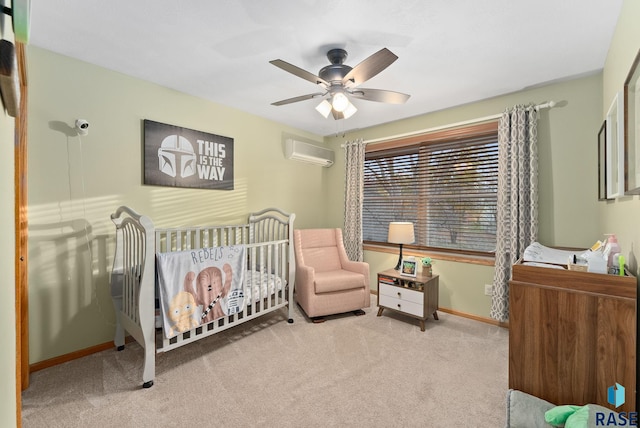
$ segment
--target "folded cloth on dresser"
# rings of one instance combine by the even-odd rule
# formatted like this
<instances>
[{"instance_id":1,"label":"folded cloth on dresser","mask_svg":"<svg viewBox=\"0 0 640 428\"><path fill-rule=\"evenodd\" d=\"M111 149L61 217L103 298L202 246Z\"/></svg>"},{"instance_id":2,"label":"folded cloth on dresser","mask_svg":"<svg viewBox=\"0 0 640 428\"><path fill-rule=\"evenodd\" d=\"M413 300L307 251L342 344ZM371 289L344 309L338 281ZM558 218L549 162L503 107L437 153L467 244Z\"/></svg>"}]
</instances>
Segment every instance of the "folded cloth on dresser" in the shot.
<instances>
[{"instance_id":1,"label":"folded cloth on dresser","mask_svg":"<svg viewBox=\"0 0 640 428\"><path fill-rule=\"evenodd\" d=\"M533 262L566 265L570 259L574 256L578 257L585 253L589 249L575 251L563 250L547 247L537 242L533 242L524 250L523 257L523 262Z\"/></svg>"},{"instance_id":2,"label":"folded cloth on dresser","mask_svg":"<svg viewBox=\"0 0 640 428\"><path fill-rule=\"evenodd\" d=\"M241 312L244 307L244 290L242 289L246 249L243 245L216 247L157 254L158 289L160 297L160 305L165 336L169 338L219 318Z\"/></svg>"}]
</instances>

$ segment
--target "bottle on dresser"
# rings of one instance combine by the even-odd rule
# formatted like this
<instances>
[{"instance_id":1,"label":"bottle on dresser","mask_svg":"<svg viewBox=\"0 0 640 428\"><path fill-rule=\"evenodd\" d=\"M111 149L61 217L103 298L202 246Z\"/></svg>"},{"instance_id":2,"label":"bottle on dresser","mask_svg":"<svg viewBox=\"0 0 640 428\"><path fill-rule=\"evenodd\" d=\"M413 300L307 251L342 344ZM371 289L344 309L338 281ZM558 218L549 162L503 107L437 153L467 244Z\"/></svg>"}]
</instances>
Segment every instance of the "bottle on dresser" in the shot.
<instances>
[{"instance_id":1,"label":"bottle on dresser","mask_svg":"<svg viewBox=\"0 0 640 428\"><path fill-rule=\"evenodd\" d=\"M618 272L619 255L621 251L617 238L615 234L607 234L608 238L603 252L603 256L607 261L607 268L609 273L617 274Z\"/></svg>"}]
</instances>

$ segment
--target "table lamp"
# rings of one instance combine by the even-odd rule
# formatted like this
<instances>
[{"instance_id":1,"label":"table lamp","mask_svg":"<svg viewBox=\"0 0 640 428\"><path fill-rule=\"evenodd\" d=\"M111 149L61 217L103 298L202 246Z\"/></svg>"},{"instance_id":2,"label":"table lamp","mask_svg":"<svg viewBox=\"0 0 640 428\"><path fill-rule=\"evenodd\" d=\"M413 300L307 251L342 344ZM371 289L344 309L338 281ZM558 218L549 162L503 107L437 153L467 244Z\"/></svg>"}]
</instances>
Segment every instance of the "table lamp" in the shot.
<instances>
[{"instance_id":1,"label":"table lamp","mask_svg":"<svg viewBox=\"0 0 640 428\"><path fill-rule=\"evenodd\" d=\"M395 270L400 270L401 266L402 258L402 248L403 244L409 244L414 242L415 240L413 223L409 222L390 222L388 232L388 237L387 241L390 243L395 243L399 244L399 258Z\"/></svg>"}]
</instances>

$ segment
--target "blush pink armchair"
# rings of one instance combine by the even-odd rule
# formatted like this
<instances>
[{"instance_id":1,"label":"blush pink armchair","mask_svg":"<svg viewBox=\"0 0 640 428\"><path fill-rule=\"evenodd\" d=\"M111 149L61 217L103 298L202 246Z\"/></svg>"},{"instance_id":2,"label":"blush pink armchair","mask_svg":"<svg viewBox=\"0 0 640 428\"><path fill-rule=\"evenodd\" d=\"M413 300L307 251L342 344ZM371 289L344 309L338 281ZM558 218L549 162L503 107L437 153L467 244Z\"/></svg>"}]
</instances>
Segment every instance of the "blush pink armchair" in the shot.
<instances>
[{"instance_id":1,"label":"blush pink armchair","mask_svg":"<svg viewBox=\"0 0 640 428\"><path fill-rule=\"evenodd\" d=\"M307 315L315 322L321 322L326 315L343 313L352 311L357 315L365 314L362 308L370 307L369 263L349 261L344 247L341 229L296 229L294 233L294 242L296 265L295 299Z\"/></svg>"}]
</instances>

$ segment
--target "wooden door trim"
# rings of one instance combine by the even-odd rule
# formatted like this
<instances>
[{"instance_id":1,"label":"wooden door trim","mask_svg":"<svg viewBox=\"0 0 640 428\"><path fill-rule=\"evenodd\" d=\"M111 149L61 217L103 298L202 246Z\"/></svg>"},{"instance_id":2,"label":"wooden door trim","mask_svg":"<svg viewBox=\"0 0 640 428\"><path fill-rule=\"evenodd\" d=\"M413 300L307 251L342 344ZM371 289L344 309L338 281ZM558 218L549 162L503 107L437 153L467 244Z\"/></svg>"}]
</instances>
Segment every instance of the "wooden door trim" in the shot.
<instances>
[{"instance_id":1,"label":"wooden door trim","mask_svg":"<svg viewBox=\"0 0 640 428\"><path fill-rule=\"evenodd\" d=\"M21 392L29 386L29 359L28 310L28 269L27 189L27 85L27 72L25 44L16 42L16 52L20 92L20 100L19 111L15 121L15 147L14 151L15 163L14 179L15 239L15 276L16 346L16 426L21 427Z\"/></svg>"}]
</instances>

